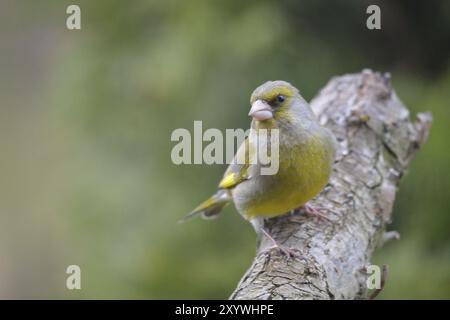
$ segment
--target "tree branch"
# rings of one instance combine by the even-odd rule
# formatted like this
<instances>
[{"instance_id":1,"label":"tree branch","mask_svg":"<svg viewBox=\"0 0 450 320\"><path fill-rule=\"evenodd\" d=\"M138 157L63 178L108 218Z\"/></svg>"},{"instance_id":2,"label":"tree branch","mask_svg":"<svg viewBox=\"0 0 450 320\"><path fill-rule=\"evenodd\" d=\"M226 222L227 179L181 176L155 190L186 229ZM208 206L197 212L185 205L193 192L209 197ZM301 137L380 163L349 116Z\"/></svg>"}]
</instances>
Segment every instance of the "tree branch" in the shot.
<instances>
[{"instance_id":1,"label":"tree branch","mask_svg":"<svg viewBox=\"0 0 450 320\"><path fill-rule=\"evenodd\" d=\"M329 220L311 217L286 215L268 220L265 226L279 243L298 250L300 257L288 259L275 250L265 250L272 244L263 237L257 249L257 255L253 263L241 280L230 299L366 299L367 295L365 266L369 265L372 253L383 238L386 226L391 220L392 209L398 184L421 145L425 142L431 123L431 115L427 113L418 114L415 122L410 122L409 113L390 86L390 75L364 70L360 73L333 78L310 103L321 123L333 131L339 143L339 148L329 184L311 203L324 209Z\"/></svg>"}]
</instances>

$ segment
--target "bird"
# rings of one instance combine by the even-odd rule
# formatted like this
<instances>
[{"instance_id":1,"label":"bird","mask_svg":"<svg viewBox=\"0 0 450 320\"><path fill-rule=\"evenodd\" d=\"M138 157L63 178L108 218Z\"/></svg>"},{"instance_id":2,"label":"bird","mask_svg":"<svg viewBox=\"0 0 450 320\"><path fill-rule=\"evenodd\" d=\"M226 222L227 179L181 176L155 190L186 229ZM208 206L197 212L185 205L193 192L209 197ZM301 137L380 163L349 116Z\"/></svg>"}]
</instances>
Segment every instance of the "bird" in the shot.
<instances>
[{"instance_id":1,"label":"bird","mask_svg":"<svg viewBox=\"0 0 450 320\"><path fill-rule=\"evenodd\" d=\"M285 254L292 255L292 251L277 243L264 227L265 220L302 209L308 214L322 216L319 210L307 203L328 184L332 170L337 144L334 136L330 130L321 125L309 105L301 95L298 89L288 82L278 80L265 82L254 90L250 98L250 111L248 115L252 118L250 133L241 144L219 183L217 192L190 212L181 222L197 216L207 219L216 218L225 206L233 202L240 215L252 224L258 236L265 235L273 242L273 247L279 248ZM267 132L272 132L276 128L279 140L275 142L278 152L278 171L274 174L262 174L261 170L264 165L258 160L262 150L256 146L259 139L272 146Z\"/></svg>"}]
</instances>

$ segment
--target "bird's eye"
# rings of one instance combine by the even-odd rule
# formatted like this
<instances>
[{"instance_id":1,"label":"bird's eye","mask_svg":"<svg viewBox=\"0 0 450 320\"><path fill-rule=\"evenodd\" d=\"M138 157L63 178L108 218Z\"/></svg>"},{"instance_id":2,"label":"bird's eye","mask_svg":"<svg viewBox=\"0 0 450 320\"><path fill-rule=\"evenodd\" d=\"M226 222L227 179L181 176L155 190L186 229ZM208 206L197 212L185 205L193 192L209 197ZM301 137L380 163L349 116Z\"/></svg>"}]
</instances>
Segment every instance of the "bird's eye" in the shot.
<instances>
[{"instance_id":1,"label":"bird's eye","mask_svg":"<svg viewBox=\"0 0 450 320\"><path fill-rule=\"evenodd\" d=\"M276 99L278 103L281 103L285 101L285 96L281 95L278 95Z\"/></svg>"}]
</instances>

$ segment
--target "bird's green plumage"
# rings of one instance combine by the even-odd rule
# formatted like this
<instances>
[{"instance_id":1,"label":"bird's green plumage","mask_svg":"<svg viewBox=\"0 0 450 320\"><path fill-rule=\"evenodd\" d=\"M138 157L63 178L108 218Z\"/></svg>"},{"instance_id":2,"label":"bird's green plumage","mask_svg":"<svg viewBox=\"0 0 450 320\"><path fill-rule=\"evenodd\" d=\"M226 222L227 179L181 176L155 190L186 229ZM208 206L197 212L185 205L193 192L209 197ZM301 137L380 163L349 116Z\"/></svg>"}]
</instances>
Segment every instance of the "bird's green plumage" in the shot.
<instances>
[{"instance_id":1,"label":"bird's green plumage","mask_svg":"<svg viewBox=\"0 0 450 320\"><path fill-rule=\"evenodd\" d=\"M271 106L273 115L271 119L260 121L252 120L252 127L253 131L240 147L233 162L228 168L219 184L219 188L228 195L227 199L223 195L218 202L217 194L206 201L190 214L213 212L213 217L218 213L217 209L222 207L223 201L233 201L237 209L245 218L250 220L256 217L271 217L283 214L303 205L321 191L328 181L331 171L335 150L335 144L334 137L330 131L319 124L309 106L295 87L284 81L274 81L263 84L254 91L251 97L251 104L260 99ZM260 137L260 129L279 129L279 168L277 173L273 175L261 175L261 166L253 160L258 156L256 142ZM280 95L284 96L282 103L275 99Z\"/></svg>"}]
</instances>

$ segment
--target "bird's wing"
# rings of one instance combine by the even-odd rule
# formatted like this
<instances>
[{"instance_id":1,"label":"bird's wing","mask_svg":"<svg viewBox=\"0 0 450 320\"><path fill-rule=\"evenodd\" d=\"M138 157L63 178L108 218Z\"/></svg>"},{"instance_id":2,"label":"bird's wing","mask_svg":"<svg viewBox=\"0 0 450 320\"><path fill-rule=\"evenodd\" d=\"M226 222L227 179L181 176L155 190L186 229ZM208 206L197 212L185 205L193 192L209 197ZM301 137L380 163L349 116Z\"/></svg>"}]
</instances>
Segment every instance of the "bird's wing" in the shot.
<instances>
[{"instance_id":1,"label":"bird's wing","mask_svg":"<svg viewBox=\"0 0 450 320\"><path fill-rule=\"evenodd\" d=\"M249 179L248 170L250 163L254 163L252 157L256 156L256 152L249 140L247 136L240 146L232 162L227 169L222 179L219 184L219 188L226 189L231 189L233 188L243 181Z\"/></svg>"}]
</instances>

